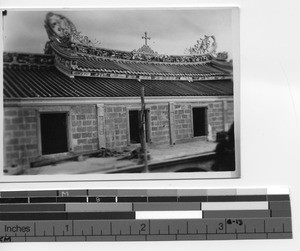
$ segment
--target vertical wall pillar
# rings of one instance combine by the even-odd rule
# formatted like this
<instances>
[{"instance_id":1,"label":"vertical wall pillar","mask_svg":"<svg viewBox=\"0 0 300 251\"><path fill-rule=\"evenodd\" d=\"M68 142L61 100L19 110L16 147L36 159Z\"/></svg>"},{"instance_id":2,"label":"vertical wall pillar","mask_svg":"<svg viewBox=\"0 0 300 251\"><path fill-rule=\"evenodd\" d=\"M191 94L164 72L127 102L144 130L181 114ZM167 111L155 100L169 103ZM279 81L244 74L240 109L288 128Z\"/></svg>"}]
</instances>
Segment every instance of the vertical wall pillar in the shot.
<instances>
[{"instance_id":1,"label":"vertical wall pillar","mask_svg":"<svg viewBox=\"0 0 300 251\"><path fill-rule=\"evenodd\" d=\"M97 117L98 135L98 141L99 149L102 148L106 148L106 144L105 129L105 119L104 104L97 104Z\"/></svg>"},{"instance_id":2,"label":"vertical wall pillar","mask_svg":"<svg viewBox=\"0 0 300 251\"><path fill-rule=\"evenodd\" d=\"M229 130L228 119L228 105L226 100L224 100L223 103L223 123L224 131L228 131Z\"/></svg>"},{"instance_id":3,"label":"vertical wall pillar","mask_svg":"<svg viewBox=\"0 0 300 251\"><path fill-rule=\"evenodd\" d=\"M175 145L176 141L175 136L175 130L174 115L175 113L174 102L169 102L169 123L170 145Z\"/></svg>"}]
</instances>

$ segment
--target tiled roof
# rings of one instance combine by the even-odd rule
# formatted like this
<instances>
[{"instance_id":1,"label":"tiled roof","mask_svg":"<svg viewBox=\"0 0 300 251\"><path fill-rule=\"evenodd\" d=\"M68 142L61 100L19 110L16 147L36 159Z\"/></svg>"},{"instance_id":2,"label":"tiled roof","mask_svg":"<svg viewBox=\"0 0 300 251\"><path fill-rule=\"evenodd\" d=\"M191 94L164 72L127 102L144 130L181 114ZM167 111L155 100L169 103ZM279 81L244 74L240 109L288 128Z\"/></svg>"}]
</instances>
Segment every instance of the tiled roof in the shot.
<instances>
[{"instance_id":1,"label":"tiled roof","mask_svg":"<svg viewBox=\"0 0 300 251\"><path fill-rule=\"evenodd\" d=\"M73 66L73 69L76 70L92 72L106 72L134 74L138 73L142 74L159 75L197 75L218 76L231 75L227 73L215 67L214 67L212 63L187 63L183 64L169 63L143 62L145 61L132 61L104 59L105 58L85 56L79 55L79 59L77 61L77 66Z\"/></svg>"},{"instance_id":2,"label":"tiled roof","mask_svg":"<svg viewBox=\"0 0 300 251\"><path fill-rule=\"evenodd\" d=\"M141 82L133 79L94 78L92 77L81 77L69 78L54 67L40 68L4 67L4 99L17 98L32 98L55 97L136 97L140 96L140 90ZM222 80L200 81L189 82L187 81L160 80L141 80L145 87L145 96L216 96L233 95L233 84L232 80Z\"/></svg>"}]
</instances>

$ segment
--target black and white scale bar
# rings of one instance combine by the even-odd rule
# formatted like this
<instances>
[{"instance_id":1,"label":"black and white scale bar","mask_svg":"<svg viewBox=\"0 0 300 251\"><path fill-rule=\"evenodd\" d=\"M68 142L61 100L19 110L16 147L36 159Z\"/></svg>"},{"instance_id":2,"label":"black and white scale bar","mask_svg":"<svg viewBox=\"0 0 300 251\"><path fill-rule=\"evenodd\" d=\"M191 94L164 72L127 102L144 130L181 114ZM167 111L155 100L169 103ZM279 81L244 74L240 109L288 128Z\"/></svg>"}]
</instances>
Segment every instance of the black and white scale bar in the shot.
<instances>
[{"instance_id":1,"label":"black and white scale bar","mask_svg":"<svg viewBox=\"0 0 300 251\"><path fill-rule=\"evenodd\" d=\"M0 197L0 204L15 203L50 203L73 202L88 202L92 203L97 202L158 202L156 203L165 202L222 202L229 201L227 202L244 201L289 201L289 195L271 195L267 196L266 195L262 196L177 196L179 197L171 196L135 196L128 197L120 196L91 196L53 197Z\"/></svg>"},{"instance_id":2,"label":"black and white scale bar","mask_svg":"<svg viewBox=\"0 0 300 251\"><path fill-rule=\"evenodd\" d=\"M180 190L172 189L156 189L140 190L136 189L130 190L60 190L22 191L0 191L0 203L39 203L78 202L159 202L194 202L239 201L289 201L289 193L288 189L282 188L277 189L271 188L273 189L195 189L191 190L185 189Z\"/></svg>"},{"instance_id":3,"label":"black and white scale bar","mask_svg":"<svg viewBox=\"0 0 300 251\"><path fill-rule=\"evenodd\" d=\"M110 241L121 240L125 241L138 240L205 240L216 239L214 240L233 239L255 239L292 238L291 218L279 218L275 219L267 218L255 218L247 219L243 218L237 219L195 219L163 220L116 220L112 221L94 220L42 221L27 221L29 222L8 221L0 227L0 237L2 241L57 241L62 240L66 241L70 240L77 241L90 241L94 240L101 241Z\"/></svg>"},{"instance_id":4,"label":"black and white scale bar","mask_svg":"<svg viewBox=\"0 0 300 251\"><path fill-rule=\"evenodd\" d=\"M78 219L87 220L95 220L100 219L107 220L130 219L198 219L225 218L272 218L291 217L290 211L284 210L274 210L276 211L268 210L213 210L209 211L195 210L181 210L169 211L165 210L161 211L107 211L89 212L85 211L77 212L55 212L57 211L49 212L10 212L0 213L0 224L2 222L15 220L22 221L26 221L33 220L31 221L48 220L56 221L63 220L74 220Z\"/></svg>"},{"instance_id":5,"label":"black and white scale bar","mask_svg":"<svg viewBox=\"0 0 300 251\"><path fill-rule=\"evenodd\" d=\"M290 197L288 189L282 188L274 188L270 189L224 189L170 190L159 189L139 190L58 190L32 191L0 191L0 242L17 241L132 241L177 240L210 240L233 239L265 239L292 238L292 227Z\"/></svg>"}]
</instances>

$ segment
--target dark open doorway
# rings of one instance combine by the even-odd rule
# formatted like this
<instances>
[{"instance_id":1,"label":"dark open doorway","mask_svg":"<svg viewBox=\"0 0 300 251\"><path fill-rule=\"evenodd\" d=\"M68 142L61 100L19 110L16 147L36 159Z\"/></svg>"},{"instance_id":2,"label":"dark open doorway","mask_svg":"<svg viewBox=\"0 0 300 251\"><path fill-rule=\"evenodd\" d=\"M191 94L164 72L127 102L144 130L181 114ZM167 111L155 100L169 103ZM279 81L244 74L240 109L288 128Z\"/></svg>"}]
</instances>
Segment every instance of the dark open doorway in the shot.
<instances>
[{"instance_id":1,"label":"dark open doorway","mask_svg":"<svg viewBox=\"0 0 300 251\"><path fill-rule=\"evenodd\" d=\"M40 115L41 133L41 137L42 153L43 155L48 154L52 154L59 153L68 152L68 148L67 125L67 113L44 113Z\"/></svg>"},{"instance_id":2,"label":"dark open doorway","mask_svg":"<svg viewBox=\"0 0 300 251\"><path fill-rule=\"evenodd\" d=\"M205 107L195 107L192 109L193 113L193 125L194 137L202 136L206 136L207 134L207 108Z\"/></svg>"},{"instance_id":3,"label":"dark open doorway","mask_svg":"<svg viewBox=\"0 0 300 251\"><path fill-rule=\"evenodd\" d=\"M130 110L129 113L129 121L130 139L130 143L133 144L141 143L140 137L139 126L139 121L140 111L138 110ZM149 120L148 115L149 111L147 109L146 112L145 122L146 134L146 142L149 142L149 132L148 128L149 128L148 122Z\"/></svg>"}]
</instances>

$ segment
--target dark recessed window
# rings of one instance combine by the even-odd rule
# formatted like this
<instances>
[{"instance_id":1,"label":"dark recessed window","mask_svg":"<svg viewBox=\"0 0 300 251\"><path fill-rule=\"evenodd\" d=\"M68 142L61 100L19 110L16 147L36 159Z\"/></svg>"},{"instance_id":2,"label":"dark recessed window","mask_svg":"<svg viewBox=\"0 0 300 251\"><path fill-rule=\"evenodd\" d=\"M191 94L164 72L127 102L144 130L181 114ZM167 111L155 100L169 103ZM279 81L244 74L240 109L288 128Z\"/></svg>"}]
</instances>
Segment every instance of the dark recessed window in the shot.
<instances>
[{"instance_id":1,"label":"dark recessed window","mask_svg":"<svg viewBox=\"0 0 300 251\"><path fill-rule=\"evenodd\" d=\"M194 137L202 136L206 136L207 134L207 115L206 117L207 112L207 108L205 107L196 107L192 109L193 113L193 125Z\"/></svg>"},{"instance_id":2,"label":"dark recessed window","mask_svg":"<svg viewBox=\"0 0 300 251\"><path fill-rule=\"evenodd\" d=\"M41 133L42 155L48 154L52 154L59 153L68 152L68 147L67 126L67 113L45 113L41 114L40 113Z\"/></svg>"}]
</instances>

